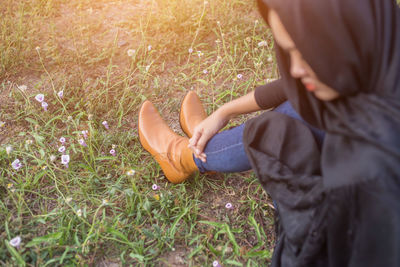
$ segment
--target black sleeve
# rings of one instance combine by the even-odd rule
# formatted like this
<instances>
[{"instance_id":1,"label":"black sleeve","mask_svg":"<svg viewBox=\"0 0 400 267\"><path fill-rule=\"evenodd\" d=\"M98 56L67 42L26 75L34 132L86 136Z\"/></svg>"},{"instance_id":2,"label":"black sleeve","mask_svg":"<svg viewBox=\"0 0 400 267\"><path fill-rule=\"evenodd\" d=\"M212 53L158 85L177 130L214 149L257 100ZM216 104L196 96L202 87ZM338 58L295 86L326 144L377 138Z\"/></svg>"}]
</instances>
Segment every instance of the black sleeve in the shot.
<instances>
[{"instance_id":1,"label":"black sleeve","mask_svg":"<svg viewBox=\"0 0 400 267\"><path fill-rule=\"evenodd\" d=\"M256 87L254 96L255 96L256 103L263 109L269 109L277 106L287 100L287 98L284 92L282 85L283 84L282 79L279 79L261 86Z\"/></svg>"}]
</instances>

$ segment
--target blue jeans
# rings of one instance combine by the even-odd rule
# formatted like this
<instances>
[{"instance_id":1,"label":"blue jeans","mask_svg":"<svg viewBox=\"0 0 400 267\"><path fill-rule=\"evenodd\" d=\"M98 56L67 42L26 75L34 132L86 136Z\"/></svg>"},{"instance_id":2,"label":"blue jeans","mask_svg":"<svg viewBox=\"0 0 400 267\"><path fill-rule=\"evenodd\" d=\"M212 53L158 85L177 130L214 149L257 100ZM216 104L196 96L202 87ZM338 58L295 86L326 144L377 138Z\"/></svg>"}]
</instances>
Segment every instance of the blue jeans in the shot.
<instances>
[{"instance_id":1,"label":"blue jeans","mask_svg":"<svg viewBox=\"0 0 400 267\"><path fill-rule=\"evenodd\" d=\"M245 124L241 124L241 125L219 133L212 137L208 142L204 150L204 151L207 156L207 161L203 162L195 157L194 159L196 164L200 171L201 172L213 171L229 173L230 172L240 172L252 169L244 149L243 140L242 142ZM324 132L311 126L302 119L293 108L288 101L286 101L275 109L274 111L284 114L301 121L310 128L320 148L324 137Z\"/></svg>"}]
</instances>

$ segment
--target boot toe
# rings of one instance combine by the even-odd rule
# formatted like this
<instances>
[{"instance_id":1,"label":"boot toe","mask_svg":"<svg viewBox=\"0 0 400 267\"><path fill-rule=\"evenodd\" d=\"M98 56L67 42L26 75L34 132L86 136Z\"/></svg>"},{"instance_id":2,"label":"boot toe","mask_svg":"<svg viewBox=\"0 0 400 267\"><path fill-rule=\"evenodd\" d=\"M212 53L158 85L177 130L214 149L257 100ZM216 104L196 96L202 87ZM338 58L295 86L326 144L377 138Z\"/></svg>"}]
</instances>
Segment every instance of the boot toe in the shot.
<instances>
[{"instance_id":1,"label":"boot toe","mask_svg":"<svg viewBox=\"0 0 400 267\"><path fill-rule=\"evenodd\" d=\"M195 127L203 120L207 117L206 113L199 97L194 91L189 91L184 98L182 102L179 117L179 121L182 129L186 135L190 138L192 137Z\"/></svg>"}]
</instances>

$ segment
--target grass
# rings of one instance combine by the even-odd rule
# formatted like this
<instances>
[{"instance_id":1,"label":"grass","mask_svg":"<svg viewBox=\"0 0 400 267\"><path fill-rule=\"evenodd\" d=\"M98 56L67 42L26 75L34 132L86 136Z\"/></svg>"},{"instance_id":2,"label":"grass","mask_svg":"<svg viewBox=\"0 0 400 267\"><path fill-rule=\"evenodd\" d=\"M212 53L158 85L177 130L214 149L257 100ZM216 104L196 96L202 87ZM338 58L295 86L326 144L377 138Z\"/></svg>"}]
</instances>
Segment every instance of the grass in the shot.
<instances>
[{"instance_id":1,"label":"grass","mask_svg":"<svg viewBox=\"0 0 400 267\"><path fill-rule=\"evenodd\" d=\"M255 86L277 76L271 34L258 15L254 1L246 0L224 1L172 0L133 1L121 0L52 0L4 0L0 8L2 19L0 24L0 122L0 220L0 265L15 266L110 266L117 265L148 266L211 266L216 259L224 266L264 266L269 262L274 241L273 226L273 211L268 198L252 173L234 174L197 175L176 186L166 180L157 164L139 144L136 127L138 109L145 98L153 101L173 129L182 135L178 123L178 111L182 97L190 90L195 90L201 97L209 113L231 99L253 90ZM66 153L71 157L67 168L61 164L60 137L66 137ZM36 94L44 94L48 107L47 113L35 99ZM8 241L19 235L23 241L18 248L12 247ZM89 132L85 147L79 144L84 129ZM15 171L10 164L18 158L23 166ZM227 202L233 203L233 210L224 209ZM161 189L152 191L152 184L157 184ZM107 121L111 129L104 128L102 121ZM108 152L113 148L117 151L115 157ZM126 55L130 48L136 51L130 56ZM246 118L240 118L230 125L239 123ZM56 95L60 90L65 95L61 98ZM257 45L265 39L267 46ZM127 175L130 170L136 171L133 176Z\"/></svg>"}]
</instances>

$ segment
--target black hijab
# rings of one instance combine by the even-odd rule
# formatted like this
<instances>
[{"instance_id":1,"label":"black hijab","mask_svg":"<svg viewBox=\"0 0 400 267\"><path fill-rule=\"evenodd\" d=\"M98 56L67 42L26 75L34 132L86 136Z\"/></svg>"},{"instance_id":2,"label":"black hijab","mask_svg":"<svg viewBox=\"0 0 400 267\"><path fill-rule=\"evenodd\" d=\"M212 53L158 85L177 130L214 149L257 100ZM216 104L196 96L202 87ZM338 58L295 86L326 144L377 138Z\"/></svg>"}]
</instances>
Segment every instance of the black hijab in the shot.
<instances>
[{"instance_id":1,"label":"black hijab","mask_svg":"<svg viewBox=\"0 0 400 267\"><path fill-rule=\"evenodd\" d=\"M288 55L277 46L277 56L281 75L285 85L284 89L288 99L305 121L325 131L326 135L321 152L318 148L309 129L301 123L281 114L269 112L246 123L244 141L249 159L264 188L276 202L279 215L277 245L274 253L273 266L400 266L400 11L394 0L257 0L261 13L266 20L268 8L274 9L305 60L311 67L321 81L339 92L340 97L333 101L321 101L303 87L302 83L290 76L290 61Z\"/></svg>"},{"instance_id":2,"label":"black hijab","mask_svg":"<svg viewBox=\"0 0 400 267\"><path fill-rule=\"evenodd\" d=\"M293 106L306 121L328 132L322 156L325 185L335 187L375 177L377 170L381 176L400 168L400 18L399 9L394 0L323 0L266 0L261 2L264 17L267 6L276 10L285 27L305 60L309 64L321 81L338 91L342 97L336 101L324 102L314 97L312 93L306 91L300 82L289 75L289 61L286 54L278 48L278 55L281 74L286 83L286 94ZM353 165L357 158L348 157L352 154L358 157L364 155L370 162L369 166ZM349 168L358 174L352 178L348 176ZM332 151L336 151L342 155L332 158ZM340 170L346 171L341 175L337 175ZM378 159L385 157L384 164Z\"/></svg>"}]
</instances>

